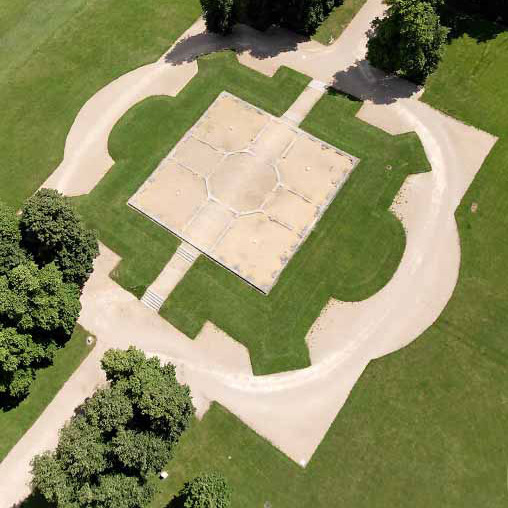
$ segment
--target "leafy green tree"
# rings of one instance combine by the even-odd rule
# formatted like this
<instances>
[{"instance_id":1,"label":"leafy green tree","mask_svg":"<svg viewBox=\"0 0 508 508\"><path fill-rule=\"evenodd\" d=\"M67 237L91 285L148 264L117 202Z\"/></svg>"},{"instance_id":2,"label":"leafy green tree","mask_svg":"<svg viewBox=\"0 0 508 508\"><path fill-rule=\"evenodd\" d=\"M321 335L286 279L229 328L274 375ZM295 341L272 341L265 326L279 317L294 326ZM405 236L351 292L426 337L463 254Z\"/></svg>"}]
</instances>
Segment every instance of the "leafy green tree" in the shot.
<instances>
[{"instance_id":1,"label":"leafy green tree","mask_svg":"<svg viewBox=\"0 0 508 508\"><path fill-rule=\"evenodd\" d=\"M153 495L153 489L147 479L161 469L171 457L173 447L181 433L185 430L194 411L188 389L177 384L173 366L161 366L157 359L147 359L141 351L131 348L127 351L109 350L102 359L111 386L99 390L78 409L77 413L61 431L56 451L35 457L32 463L33 488L47 500L60 506L79 507L138 508L147 504ZM159 383L171 396L162 396L153 386Z\"/></svg>"},{"instance_id":2,"label":"leafy green tree","mask_svg":"<svg viewBox=\"0 0 508 508\"><path fill-rule=\"evenodd\" d=\"M134 416L134 412L132 402L126 394L120 389L114 388L98 389L92 398L89 399L82 409L82 412L89 424L98 428L107 433L123 429Z\"/></svg>"},{"instance_id":3,"label":"leafy green tree","mask_svg":"<svg viewBox=\"0 0 508 508\"><path fill-rule=\"evenodd\" d=\"M230 33L235 22L234 15L234 0L201 0L202 9L207 29L211 32L217 33L225 35Z\"/></svg>"},{"instance_id":4,"label":"leafy green tree","mask_svg":"<svg viewBox=\"0 0 508 508\"><path fill-rule=\"evenodd\" d=\"M20 246L21 238L21 234L19 228L19 222L13 209L0 202L0 275L4 274L25 260L26 256Z\"/></svg>"},{"instance_id":5,"label":"leafy green tree","mask_svg":"<svg viewBox=\"0 0 508 508\"><path fill-rule=\"evenodd\" d=\"M20 226L24 245L38 264L42 266L53 262L61 269L65 282L75 282L81 288L93 270L93 261L99 252L96 232L86 229L82 221L67 199L55 190L42 189L28 199L22 211Z\"/></svg>"},{"instance_id":6,"label":"leafy green tree","mask_svg":"<svg viewBox=\"0 0 508 508\"><path fill-rule=\"evenodd\" d=\"M122 429L113 440L114 450L115 456L125 469L131 471L138 471L144 477L154 471L160 471L170 459L172 455L171 448L172 442L151 432L141 432Z\"/></svg>"},{"instance_id":7,"label":"leafy green tree","mask_svg":"<svg viewBox=\"0 0 508 508\"><path fill-rule=\"evenodd\" d=\"M0 322L7 326L14 326L21 332L37 333L46 332L50 340L61 337L68 337L72 332L80 312L79 289L75 284L63 282L60 270L52 263L39 269L33 261L16 266L0 278Z\"/></svg>"},{"instance_id":8,"label":"leafy green tree","mask_svg":"<svg viewBox=\"0 0 508 508\"><path fill-rule=\"evenodd\" d=\"M94 506L99 506L102 508L137 508L147 505L155 493L152 486L147 484L140 484L137 478L128 476L121 474L113 474L100 477L99 484L93 491Z\"/></svg>"},{"instance_id":9,"label":"leafy green tree","mask_svg":"<svg viewBox=\"0 0 508 508\"><path fill-rule=\"evenodd\" d=\"M423 83L429 74L435 70L442 56L449 29L440 25L440 17L435 11L432 5L426 1L416 0L392 0L387 16L382 19L376 18L372 24L373 30L368 42L368 51L367 58L373 65L391 73L396 73L417 83Z\"/></svg>"},{"instance_id":10,"label":"leafy green tree","mask_svg":"<svg viewBox=\"0 0 508 508\"><path fill-rule=\"evenodd\" d=\"M142 352L131 346L127 351L117 350L110 350L103 356L102 367L113 386L121 385L127 394L140 411L140 415L147 423L147 428L157 433L163 433L169 440L176 441L187 427L194 412L190 396L189 388L178 383L174 366L170 364L161 367L159 358L146 359Z\"/></svg>"},{"instance_id":11,"label":"leafy green tree","mask_svg":"<svg viewBox=\"0 0 508 508\"><path fill-rule=\"evenodd\" d=\"M229 508L231 501L231 489L222 475L215 473L203 474L186 483L179 496L183 503L183 508Z\"/></svg>"},{"instance_id":12,"label":"leafy green tree","mask_svg":"<svg viewBox=\"0 0 508 508\"><path fill-rule=\"evenodd\" d=\"M18 399L24 397L28 392L33 379L33 366L46 359L47 352L42 345L35 342L29 334L19 334L15 328L2 328L0 325L0 394L5 395L12 399Z\"/></svg>"}]
</instances>

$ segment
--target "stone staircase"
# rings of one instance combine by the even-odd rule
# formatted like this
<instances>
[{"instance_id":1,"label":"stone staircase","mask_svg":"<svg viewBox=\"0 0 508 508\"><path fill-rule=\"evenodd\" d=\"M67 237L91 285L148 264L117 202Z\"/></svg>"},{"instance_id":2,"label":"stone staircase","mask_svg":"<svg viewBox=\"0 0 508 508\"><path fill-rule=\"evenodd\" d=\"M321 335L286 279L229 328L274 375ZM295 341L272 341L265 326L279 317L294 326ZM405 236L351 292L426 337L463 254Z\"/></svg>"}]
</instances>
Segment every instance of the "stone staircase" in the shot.
<instances>
[{"instance_id":1,"label":"stone staircase","mask_svg":"<svg viewBox=\"0 0 508 508\"><path fill-rule=\"evenodd\" d=\"M182 242L178 248L174 255L161 273L158 278L146 291L141 300L142 303L153 311L158 312L167 298L178 282L185 274L200 254L199 250L195 249L192 245Z\"/></svg>"},{"instance_id":2,"label":"stone staircase","mask_svg":"<svg viewBox=\"0 0 508 508\"><path fill-rule=\"evenodd\" d=\"M182 242L175 253L176 256L179 256L186 261L192 265L200 254L200 251L195 248L191 245L184 242Z\"/></svg>"},{"instance_id":3,"label":"stone staircase","mask_svg":"<svg viewBox=\"0 0 508 508\"><path fill-rule=\"evenodd\" d=\"M148 288L141 299L141 302L146 306L156 312L158 312L162 306L164 302L164 298L159 295L149 288Z\"/></svg>"}]
</instances>

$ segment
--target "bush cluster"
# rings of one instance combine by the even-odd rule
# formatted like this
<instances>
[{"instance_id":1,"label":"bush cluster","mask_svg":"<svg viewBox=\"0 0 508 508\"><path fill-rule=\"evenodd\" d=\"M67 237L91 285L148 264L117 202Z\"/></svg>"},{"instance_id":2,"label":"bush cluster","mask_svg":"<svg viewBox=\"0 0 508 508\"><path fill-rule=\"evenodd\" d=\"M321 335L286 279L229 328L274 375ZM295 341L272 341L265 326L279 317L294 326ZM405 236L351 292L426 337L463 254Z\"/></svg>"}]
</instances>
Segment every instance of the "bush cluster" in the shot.
<instances>
[{"instance_id":1,"label":"bush cluster","mask_svg":"<svg viewBox=\"0 0 508 508\"><path fill-rule=\"evenodd\" d=\"M79 217L64 197L55 191L43 189L27 201L19 219L13 209L0 202L0 398L2 405L14 403L27 395L36 369L51 362L55 351L67 341L73 330L81 308L79 300L81 288L91 273L93 261L98 253L98 244L95 232L87 230Z\"/></svg>"},{"instance_id":2,"label":"bush cluster","mask_svg":"<svg viewBox=\"0 0 508 508\"><path fill-rule=\"evenodd\" d=\"M35 457L32 462L33 488L49 502L58 506L79 507L136 508L146 505L154 495L153 484L148 481L150 476L161 470L171 457L173 448L187 427L194 412L188 387L177 383L174 366L170 364L162 366L157 358L147 359L141 351L131 347L127 351L107 350L102 360L102 366L110 383L108 387L100 389L78 409L75 415L62 430L56 450Z\"/></svg>"},{"instance_id":3,"label":"bush cluster","mask_svg":"<svg viewBox=\"0 0 508 508\"><path fill-rule=\"evenodd\" d=\"M234 24L240 20L247 23L260 30L264 30L274 25L286 27L298 33L305 35L313 34L335 5L341 4L343 0L201 0L202 7L208 31L224 34L230 33Z\"/></svg>"}]
</instances>

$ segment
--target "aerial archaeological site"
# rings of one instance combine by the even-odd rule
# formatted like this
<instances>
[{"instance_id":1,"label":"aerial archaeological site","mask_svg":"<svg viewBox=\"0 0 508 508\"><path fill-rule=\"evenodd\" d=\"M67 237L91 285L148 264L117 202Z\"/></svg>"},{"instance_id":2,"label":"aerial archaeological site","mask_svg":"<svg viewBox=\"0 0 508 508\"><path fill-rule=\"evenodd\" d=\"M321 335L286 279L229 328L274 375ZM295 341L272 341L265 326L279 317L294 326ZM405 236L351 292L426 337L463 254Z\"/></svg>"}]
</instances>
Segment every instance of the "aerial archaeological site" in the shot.
<instances>
[{"instance_id":1,"label":"aerial archaeological site","mask_svg":"<svg viewBox=\"0 0 508 508\"><path fill-rule=\"evenodd\" d=\"M0 508L506 508L508 501L508 204L508 85L508 0L0 0Z\"/></svg>"}]
</instances>

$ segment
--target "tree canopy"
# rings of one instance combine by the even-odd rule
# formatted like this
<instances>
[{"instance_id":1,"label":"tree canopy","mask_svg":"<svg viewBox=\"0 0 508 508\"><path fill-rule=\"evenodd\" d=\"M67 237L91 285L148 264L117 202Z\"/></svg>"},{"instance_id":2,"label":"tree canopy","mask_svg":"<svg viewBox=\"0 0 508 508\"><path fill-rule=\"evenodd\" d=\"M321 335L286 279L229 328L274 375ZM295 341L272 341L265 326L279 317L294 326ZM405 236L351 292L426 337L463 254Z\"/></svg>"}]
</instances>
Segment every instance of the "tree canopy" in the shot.
<instances>
[{"instance_id":1,"label":"tree canopy","mask_svg":"<svg viewBox=\"0 0 508 508\"><path fill-rule=\"evenodd\" d=\"M148 478L162 469L172 456L172 449L189 424L194 411L188 387L178 384L173 365L162 366L157 358L147 359L144 353L132 347L127 350L109 350L105 354L101 363L109 381L109 386L100 389L78 409L77 413L62 430L56 450L35 457L32 462L33 486L47 501L64 506L85 507L137 508L146 505L152 497L154 492Z\"/></svg>"},{"instance_id":2,"label":"tree canopy","mask_svg":"<svg viewBox=\"0 0 508 508\"><path fill-rule=\"evenodd\" d=\"M217 473L202 474L186 484L180 493L179 498L183 504L183 508L229 508L231 501L231 490L224 477Z\"/></svg>"},{"instance_id":3,"label":"tree canopy","mask_svg":"<svg viewBox=\"0 0 508 508\"><path fill-rule=\"evenodd\" d=\"M25 204L20 220L12 209L0 202L0 400L3 405L15 402L27 395L36 369L51 362L57 348L63 346L72 333L81 308L79 300L81 288L91 269L91 264L98 251L95 233L88 231L64 197L55 191L41 190Z\"/></svg>"},{"instance_id":4,"label":"tree canopy","mask_svg":"<svg viewBox=\"0 0 508 508\"><path fill-rule=\"evenodd\" d=\"M49 189L42 189L28 199L23 209L20 224L23 241L26 248L38 264L47 264L53 262L61 269L65 281L73 282L82 287L93 270L93 261L98 254L98 245L96 231L86 229L82 221L70 203L57 191Z\"/></svg>"},{"instance_id":5,"label":"tree canopy","mask_svg":"<svg viewBox=\"0 0 508 508\"><path fill-rule=\"evenodd\" d=\"M245 22L260 30L265 30L273 25L280 25L305 35L312 35L337 3L342 3L338 0L201 0L204 15L208 30L218 33L226 34L230 32L234 23L240 19Z\"/></svg>"},{"instance_id":6,"label":"tree canopy","mask_svg":"<svg viewBox=\"0 0 508 508\"><path fill-rule=\"evenodd\" d=\"M368 51L367 58L373 65L391 73L396 73L419 84L424 82L427 76L435 70L442 56L449 29L440 24L440 18L432 4L427 1L417 0L391 0L386 18L376 18L372 25L373 30L368 42Z\"/></svg>"}]
</instances>

